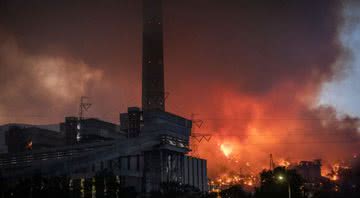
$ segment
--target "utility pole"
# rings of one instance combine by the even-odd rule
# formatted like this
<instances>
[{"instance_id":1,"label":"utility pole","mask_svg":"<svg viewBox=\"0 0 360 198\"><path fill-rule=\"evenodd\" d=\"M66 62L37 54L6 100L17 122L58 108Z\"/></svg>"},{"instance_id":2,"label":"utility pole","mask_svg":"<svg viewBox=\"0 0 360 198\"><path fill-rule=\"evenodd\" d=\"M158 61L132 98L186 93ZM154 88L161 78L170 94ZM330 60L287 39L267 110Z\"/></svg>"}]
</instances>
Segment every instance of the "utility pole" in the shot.
<instances>
[{"instance_id":1,"label":"utility pole","mask_svg":"<svg viewBox=\"0 0 360 198\"><path fill-rule=\"evenodd\" d=\"M77 142L79 142L81 138L82 122L84 118L84 115L85 111L89 111L88 110L91 106L92 105L89 101L89 97L85 96L81 96L80 101L79 109L79 113L77 129L77 133L76 138Z\"/></svg>"},{"instance_id":2,"label":"utility pole","mask_svg":"<svg viewBox=\"0 0 360 198\"><path fill-rule=\"evenodd\" d=\"M85 117L82 117L85 115L83 115L85 111L89 111L88 110L91 106L93 104L89 103L89 97L85 96L81 96L80 100L79 111L79 120L81 120Z\"/></svg>"},{"instance_id":3,"label":"utility pole","mask_svg":"<svg viewBox=\"0 0 360 198\"><path fill-rule=\"evenodd\" d=\"M211 135L209 134L196 133L195 131L195 128L201 128L201 127L203 124L203 120L197 119L195 119L195 115L197 114L192 113L191 116L191 122L196 126L192 128L194 129L191 133L190 146L191 150L191 155L195 157L199 157L198 154L198 144L203 140L210 141L211 137Z\"/></svg>"},{"instance_id":4,"label":"utility pole","mask_svg":"<svg viewBox=\"0 0 360 198\"><path fill-rule=\"evenodd\" d=\"M274 166L273 157L271 153L270 154L269 168L272 172L274 168Z\"/></svg>"}]
</instances>

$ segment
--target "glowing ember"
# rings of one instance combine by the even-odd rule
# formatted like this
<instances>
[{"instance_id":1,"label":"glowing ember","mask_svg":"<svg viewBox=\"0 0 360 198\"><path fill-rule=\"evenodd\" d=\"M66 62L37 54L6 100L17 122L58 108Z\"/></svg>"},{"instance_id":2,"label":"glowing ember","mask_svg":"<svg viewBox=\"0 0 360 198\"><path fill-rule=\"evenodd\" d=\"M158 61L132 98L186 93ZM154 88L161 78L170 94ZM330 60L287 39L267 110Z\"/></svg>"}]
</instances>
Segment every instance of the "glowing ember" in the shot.
<instances>
[{"instance_id":1,"label":"glowing ember","mask_svg":"<svg viewBox=\"0 0 360 198\"><path fill-rule=\"evenodd\" d=\"M338 176L337 175L333 175L330 179L333 181L334 181L338 180Z\"/></svg>"},{"instance_id":2,"label":"glowing ember","mask_svg":"<svg viewBox=\"0 0 360 198\"><path fill-rule=\"evenodd\" d=\"M226 157L230 157L228 156L232 153L233 149L231 145L227 144L221 144L220 148L222 152L223 152Z\"/></svg>"},{"instance_id":3,"label":"glowing ember","mask_svg":"<svg viewBox=\"0 0 360 198\"><path fill-rule=\"evenodd\" d=\"M288 167L292 164L288 161L284 159L281 159L278 164L279 166Z\"/></svg>"},{"instance_id":4,"label":"glowing ember","mask_svg":"<svg viewBox=\"0 0 360 198\"><path fill-rule=\"evenodd\" d=\"M257 185L258 183L258 179L256 176L249 174L237 174L233 173L235 174L224 174L215 179L210 181L209 183L211 191L225 189L233 185L240 185L244 187L253 187Z\"/></svg>"}]
</instances>

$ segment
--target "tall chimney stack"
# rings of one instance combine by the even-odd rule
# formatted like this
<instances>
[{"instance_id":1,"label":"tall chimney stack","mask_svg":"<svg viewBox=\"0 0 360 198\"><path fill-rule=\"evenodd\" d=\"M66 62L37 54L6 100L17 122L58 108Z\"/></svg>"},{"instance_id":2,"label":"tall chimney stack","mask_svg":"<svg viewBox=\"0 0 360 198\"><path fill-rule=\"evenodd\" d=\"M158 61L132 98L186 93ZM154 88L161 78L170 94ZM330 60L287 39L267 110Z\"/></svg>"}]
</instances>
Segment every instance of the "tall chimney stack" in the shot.
<instances>
[{"instance_id":1,"label":"tall chimney stack","mask_svg":"<svg viewBox=\"0 0 360 198\"><path fill-rule=\"evenodd\" d=\"M145 111L165 111L164 84L164 76L163 53L163 37L162 14L162 0L143 0L143 51L142 74L142 109Z\"/></svg>"}]
</instances>

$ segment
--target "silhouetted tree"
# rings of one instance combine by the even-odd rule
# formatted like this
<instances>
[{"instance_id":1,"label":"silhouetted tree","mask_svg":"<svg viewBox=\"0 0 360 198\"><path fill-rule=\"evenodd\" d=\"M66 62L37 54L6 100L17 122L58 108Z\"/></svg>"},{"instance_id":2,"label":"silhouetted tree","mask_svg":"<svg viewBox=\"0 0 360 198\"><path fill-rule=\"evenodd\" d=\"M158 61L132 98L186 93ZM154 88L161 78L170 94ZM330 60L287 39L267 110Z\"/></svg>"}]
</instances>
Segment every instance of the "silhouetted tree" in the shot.
<instances>
[{"instance_id":1,"label":"silhouetted tree","mask_svg":"<svg viewBox=\"0 0 360 198\"><path fill-rule=\"evenodd\" d=\"M14 188L13 193L13 197L18 198L30 197L31 191L31 183L29 179L21 178L16 182L16 186Z\"/></svg>"},{"instance_id":2,"label":"silhouetted tree","mask_svg":"<svg viewBox=\"0 0 360 198\"><path fill-rule=\"evenodd\" d=\"M221 191L220 193L221 197L238 198L246 198L250 196L250 195L246 193L240 185L234 185L227 189Z\"/></svg>"},{"instance_id":3,"label":"silhouetted tree","mask_svg":"<svg viewBox=\"0 0 360 198\"><path fill-rule=\"evenodd\" d=\"M343 197L352 198L359 197L360 195L360 163L359 161L355 163L351 169L349 168L340 168L338 172L339 178L337 182L339 186L339 194Z\"/></svg>"},{"instance_id":4,"label":"silhouetted tree","mask_svg":"<svg viewBox=\"0 0 360 198\"><path fill-rule=\"evenodd\" d=\"M80 179L72 179L72 184L71 197L74 198L79 198L81 195L81 183Z\"/></svg>"},{"instance_id":5,"label":"silhouetted tree","mask_svg":"<svg viewBox=\"0 0 360 198\"><path fill-rule=\"evenodd\" d=\"M212 193L209 193L203 196L205 198L218 198L218 193L214 192L210 192Z\"/></svg>"},{"instance_id":6,"label":"silhouetted tree","mask_svg":"<svg viewBox=\"0 0 360 198\"><path fill-rule=\"evenodd\" d=\"M64 198L66 197L70 197L70 178L66 176L62 176L60 177L59 178L59 179L61 191L59 194L60 197Z\"/></svg>"},{"instance_id":7,"label":"silhouetted tree","mask_svg":"<svg viewBox=\"0 0 360 198\"><path fill-rule=\"evenodd\" d=\"M116 176L111 173L107 174L106 174L105 178L106 188L107 186L106 197L109 198L116 198L117 196L117 194L120 189L120 185L117 181Z\"/></svg>"},{"instance_id":8,"label":"silhouetted tree","mask_svg":"<svg viewBox=\"0 0 360 198\"><path fill-rule=\"evenodd\" d=\"M3 198L4 198L8 189L8 186L4 178L2 176L0 171L0 197Z\"/></svg>"},{"instance_id":9,"label":"silhouetted tree","mask_svg":"<svg viewBox=\"0 0 360 198\"><path fill-rule=\"evenodd\" d=\"M162 183L160 186L160 191L158 192L153 192L151 196L151 197L168 198L166 197L183 198L197 198L201 196L201 194L200 190L192 186L188 185L182 185L176 182L168 182L166 183Z\"/></svg>"},{"instance_id":10,"label":"silhouetted tree","mask_svg":"<svg viewBox=\"0 0 360 198\"><path fill-rule=\"evenodd\" d=\"M104 182L104 177L103 175L98 173L98 174L95 175L95 186L96 194L96 198L103 198L104 196L105 185L104 184L105 180Z\"/></svg>"},{"instance_id":11,"label":"silhouetted tree","mask_svg":"<svg viewBox=\"0 0 360 198\"><path fill-rule=\"evenodd\" d=\"M266 198L271 197L284 198L288 198L288 187L290 184L291 194L292 198L298 198L302 197L302 194L300 188L303 184L303 180L300 175L297 174L295 170L287 170L283 167L276 167L273 171L269 170L265 170L260 173L261 183L260 187L256 189L256 193L255 194L257 198Z\"/></svg>"},{"instance_id":12,"label":"silhouetted tree","mask_svg":"<svg viewBox=\"0 0 360 198\"><path fill-rule=\"evenodd\" d=\"M122 198L130 198L137 197L138 193L137 193L135 188L133 187L122 187L124 188L120 188L119 191L118 195L120 195L117 197Z\"/></svg>"},{"instance_id":13,"label":"silhouetted tree","mask_svg":"<svg viewBox=\"0 0 360 198\"><path fill-rule=\"evenodd\" d=\"M43 187L43 179L41 175L39 174L37 174L33 176L31 180L31 188L32 196L33 198L38 197L42 197L43 195L42 191Z\"/></svg>"},{"instance_id":14,"label":"silhouetted tree","mask_svg":"<svg viewBox=\"0 0 360 198\"><path fill-rule=\"evenodd\" d=\"M92 196L92 187L93 185L92 178L86 178L84 181L83 185L84 189L84 198L91 198Z\"/></svg>"}]
</instances>

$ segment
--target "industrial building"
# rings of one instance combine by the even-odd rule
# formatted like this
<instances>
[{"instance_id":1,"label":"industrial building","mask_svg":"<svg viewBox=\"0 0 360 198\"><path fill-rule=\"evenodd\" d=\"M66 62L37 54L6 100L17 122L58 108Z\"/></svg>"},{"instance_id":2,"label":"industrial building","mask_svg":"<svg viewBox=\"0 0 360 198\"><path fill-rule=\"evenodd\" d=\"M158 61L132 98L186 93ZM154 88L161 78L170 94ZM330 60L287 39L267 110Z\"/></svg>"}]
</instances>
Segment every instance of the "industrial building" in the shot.
<instances>
[{"instance_id":1,"label":"industrial building","mask_svg":"<svg viewBox=\"0 0 360 198\"><path fill-rule=\"evenodd\" d=\"M10 127L8 131L6 131L5 138L6 145L8 146L8 152L11 153L23 152L29 150L37 150L50 148L54 148L59 146L63 146L65 142L63 137L60 133L54 132L49 130L36 127L29 127L23 128L16 126L12 126L14 127Z\"/></svg>"},{"instance_id":2,"label":"industrial building","mask_svg":"<svg viewBox=\"0 0 360 198\"><path fill-rule=\"evenodd\" d=\"M163 48L162 0L143 0L143 45L142 76L142 108L136 107L129 107L128 112L120 113L120 121L119 125L92 118L86 119L75 117L66 117L64 122L60 124L60 133L31 128L15 129L7 133L7 144L10 152L0 155L0 175L4 178L23 177L30 176L36 173L44 175L66 175L76 178L92 178L98 171L109 170L119 177L122 185L135 187L137 191L145 193L159 190L161 183L176 182L180 184L187 184L195 187L204 192L208 191L207 167L206 160L193 157L187 155L190 151L189 144L192 126L192 121L165 111L165 94ZM57 134L52 137L40 139L36 135L36 131L42 134ZM45 142L52 146L41 144ZM31 142L32 148L28 147Z\"/></svg>"},{"instance_id":3,"label":"industrial building","mask_svg":"<svg viewBox=\"0 0 360 198\"><path fill-rule=\"evenodd\" d=\"M322 178L321 173L321 169L322 163L321 165L321 160L315 160L313 161L302 161L296 166L294 168L298 174L299 174L304 178L306 182L311 183L315 183L319 182Z\"/></svg>"}]
</instances>

